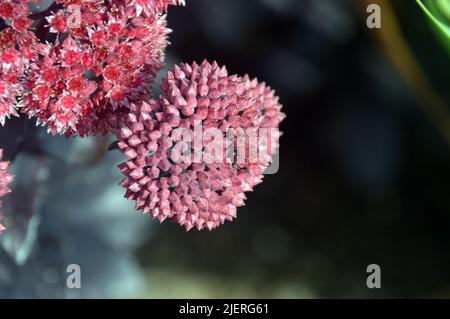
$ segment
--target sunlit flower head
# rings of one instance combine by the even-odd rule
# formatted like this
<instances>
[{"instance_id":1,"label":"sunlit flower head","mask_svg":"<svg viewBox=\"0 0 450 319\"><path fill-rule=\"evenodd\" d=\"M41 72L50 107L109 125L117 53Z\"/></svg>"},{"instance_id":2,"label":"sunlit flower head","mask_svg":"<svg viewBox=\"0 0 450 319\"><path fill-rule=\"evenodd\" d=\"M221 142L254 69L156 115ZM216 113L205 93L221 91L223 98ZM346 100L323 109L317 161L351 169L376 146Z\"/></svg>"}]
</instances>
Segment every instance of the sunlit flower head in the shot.
<instances>
[{"instance_id":1,"label":"sunlit flower head","mask_svg":"<svg viewBox=\"0 0 450 319\"><path fill-rule=\"evenodd\" d=\"M278 149L278 139L280 135L277 129L284 117L278 99L270 88L256 80L250 80L248 76L240 77L235 75L229 76L226 68L205 61L200 65L195 63L176 65L163 81L161 88L162 94L158 100L151 100L133 105L117 135L119 140L118 145L128 159L118 167L125 176L120 185L127 189L126 198L136 201L136 209L150 214L161 221L168 219L174 220L189 230L195 227L200 230L204 228L211 230L236 217L238 207L243 206L247 193L263 180L263 172L270 164L270 157ZM239 144L239 131L244 132L241 145L245 151L256 145L261 156L253 158L252 152L244 151L243 156L239 156L239 150L232 145ZM263 143L258 143L249 137L253 133L257 133L273 129L271 136Z\"/></svg>"}]
</instances>

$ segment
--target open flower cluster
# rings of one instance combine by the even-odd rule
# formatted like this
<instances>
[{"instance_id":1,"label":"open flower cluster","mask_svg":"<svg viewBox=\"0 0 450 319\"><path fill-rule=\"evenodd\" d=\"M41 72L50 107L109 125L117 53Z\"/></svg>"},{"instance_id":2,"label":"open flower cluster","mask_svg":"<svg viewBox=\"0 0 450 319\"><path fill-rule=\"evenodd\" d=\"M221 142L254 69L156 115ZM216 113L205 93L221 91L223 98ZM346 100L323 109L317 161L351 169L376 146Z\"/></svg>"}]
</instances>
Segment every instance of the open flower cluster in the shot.
<instances>
[{"instance_id":1,"label":"open flower cluster","mask_svg":"<svg viewBox=\"0 0 450 319\"><path fill-rule=\"evenodd\" d=\"M2 0L0 7L0 16L6 26L0 33L0 122L17 113L18 109L30 116L36 117L38 124L46 125L52 134L81 135L91 135L108 132L118 124L117 114L126 111L130 102L136 102L149 95L152 83L157 73L164 65L164 51L168 43L167 36L169 32L163 12L169 4L178 4L180 1L145 0L119 0L115 1L79 0L58 0L48 10L41 13L31 14L26 1Z\"/></svg>"},{"instance_id":2,"label":"open flower cluster","mask_svg":"<svg viewBox=\"0 0 450 319\"><path fill-rule=\"evenodd\" d=\"M3 154L3 150L0 149L0 198L10 192L8 185L13 181L14 177L13 175L8 172L8 170L9 162L5 161L2 161ZM4 231L5 227L0 223L0 229L0 233ZM1 221L3 217L0 211L0 221L1 223ZM2 202L0 199L0 207L2 206Z\"/></svg>"},{"instance_id":3,"label":"open flower cluster","mask_svg":"<svg viewBox=\"0 0 450 319\"><path fill-rule=\"evenodd\" d=\"M270 157L277 148L279 134L271 135L270 143L265 143L259 151L267 155L256 161L251 161L248 155L237 161L235 154L230 155L226 153L219 161L208 161L204 158L198 162L178 161L173 152L179 144L181 137L179 129L191 136L190 154L205 150L213 141L209 140L195 150L195 137L205 142L204 135L195 136L195 127L216 129L224 136L231 130L257 131L262 128L277 128L284 117L278 100L273 91L263 83L234 75L229 76L226 69L205 61L200 65L194 63L174 67L162 84L162 95L159 100L153 100L133 105L124 125L116 134L120 141L118 145L129 160L118 167L126 177L120 185L127 189L126 197L136 201L136 209L148 213L162 221L169 218L181 224L188 230L192 228L212 230L225 222L235 218L237 207L244 205L245 194L262 181L264 169L270 165ZM218 146L226 148L229 143ZM272 142L274 147L266 148ZM251 142L247 138L246 147Z\"/></svg>"},{"instance_id":4,"label":"open flower cluster","mask_svg":"<svg viewBox=\"0 0 450 319\"><path fill-rule=\"evenodd\" d=\"M126 0L128 6L134 6L135 11L138 16L142 13L149 14L160 11L166 11L169 5L185 5L185 0Z\"/></svg>"},{"instance_id":5,"label":"open flower cluster","mask_svg":"<svg viewBox=\"0 0 450 319\"><path fill-rule=\"evenodd\" d=\"M23 95L25 91L23 81L31 63L36 60L41 48L35 35L29 31L32 25L32 20L28 18L30 12L27 5L27 1L1 1L0 6L0 22L7 23L8 27L3 28L0 33L0 122L3 126L6 119L12 115L17 116L17 107L20 106L19 100Z\"/></svg>"}]
</instances>

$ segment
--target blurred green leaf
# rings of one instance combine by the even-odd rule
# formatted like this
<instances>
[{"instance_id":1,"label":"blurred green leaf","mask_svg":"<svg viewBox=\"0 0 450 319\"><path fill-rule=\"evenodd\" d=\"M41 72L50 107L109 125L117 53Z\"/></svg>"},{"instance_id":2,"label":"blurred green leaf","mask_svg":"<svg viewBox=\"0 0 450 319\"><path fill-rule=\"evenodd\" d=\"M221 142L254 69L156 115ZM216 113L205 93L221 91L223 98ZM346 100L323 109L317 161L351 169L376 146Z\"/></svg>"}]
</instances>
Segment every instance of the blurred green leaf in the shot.
<instances>
[{"instance_id":1,"label":"blurred green leaf","mask_svg":"<svg viewBox=\"0 0 450 319\"><path fill-rule=\"evenodd\" d=\"M439 32L444 43L450 51L450 0L416 0L419 5L429 18L433 24Z\"/></svg>"}]
</instances>

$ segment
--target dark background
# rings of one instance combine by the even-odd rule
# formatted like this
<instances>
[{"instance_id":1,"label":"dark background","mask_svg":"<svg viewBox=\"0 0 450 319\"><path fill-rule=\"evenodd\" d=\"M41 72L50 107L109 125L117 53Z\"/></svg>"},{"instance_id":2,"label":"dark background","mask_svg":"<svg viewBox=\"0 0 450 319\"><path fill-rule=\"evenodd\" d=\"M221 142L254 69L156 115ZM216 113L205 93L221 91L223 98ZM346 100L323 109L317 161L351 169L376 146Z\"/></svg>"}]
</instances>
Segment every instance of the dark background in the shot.
<instances>
[{"instance_id":1,"label":"dark background","mask_svg":"<svg viewBox=\"0 0 450 319\"><path fill-rule=\"evenodd\" d=\"M227 65L230 72L240 74L248 73L271 85L281 98L287 118L281 126L284 135L281 140L280 167L278 174L266 176L265 181L248 197L247 206L238 210L238 219L213 232L182 232L176 224L166 223L154 228L154 236L140 251L140 258L149 271L150 296L187 297L447 297L450 290L450 197L450 146L425 111L427 103L404 80L391 63L377 40L376 31L366 28L365 1L316 0L312 1L280 0L190 0L186 8L173 8L169 13L169 24L173 30L169 52L171 60L188 62L205 58ZM448 95L448 73L449 59L414 1L393 1L395 13L411 51L441 95ZM366 267L374 262L382 268L382 290L369 290L366 286Z\"/></svg>"},{"instance_id":2,"label":"dark background","mask_svg":"<svg viewBox=\"0 0 450 319\"><path fill-rule=\"evenodd\" d=\"M184 231L177 223L167 222L160 224L134 211L132 203L123 199L123 190L116 184L122 179L115 165L125 160L118 151L103 152L111 141L100 137L68 140L63 137L51 137L22 118L9 121L0 131L0 143L11 160L16 179L2 209L8 229L0 238L0 297L61 297L234 298L450 297L450 147L449 92L450 76L448 72L450 57L425 16L413 0L374 1L352 0L187 0L187 7L170 7L168 15L172 45L167 49L168 68L174 63L210 60L226 65L230 73L248 74L268 83L276 90L287 116L281 127L280 168L278 174L266 176L264 182L248 195L246 206L238 210L238 219L212 232ZM377 31L366 27L368 1L382 4L382 29ZM82 290L66 290L66 265L78 263L82 270ZM381 289L369 290L366 285L368 264L378 264L381 268ZM24 128L28 139L17 140Z\"/></svg>"}]
</instances>

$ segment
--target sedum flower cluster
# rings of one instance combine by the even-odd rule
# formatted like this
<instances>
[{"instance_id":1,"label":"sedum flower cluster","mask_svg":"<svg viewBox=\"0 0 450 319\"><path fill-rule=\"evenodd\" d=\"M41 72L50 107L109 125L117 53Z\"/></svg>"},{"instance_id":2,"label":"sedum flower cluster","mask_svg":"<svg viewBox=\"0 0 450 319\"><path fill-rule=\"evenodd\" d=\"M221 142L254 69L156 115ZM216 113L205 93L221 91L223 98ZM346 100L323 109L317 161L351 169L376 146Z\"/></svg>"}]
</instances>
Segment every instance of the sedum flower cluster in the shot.
<instances>
[{"instance_id":1,"label":"sedum flower cluster","mask_svg":"<svg viewBox=\"0 0 450 319\"><path fill-rule=\"evenodd\" d=\"M177 222L187 230L194 228L211 230L237 217L237 208L245 204L246 194L262 181L264 172L271 164L271 158L278 149L279 132L278 127L285 116L278 98L270 87L247 76L229 75L225 67L209 62L175 65L162 81L160 97L152 97L152 85L158 73L164 66L164 53L168 43L167 35L172 31L167 27L166 14L169 5L185 5L183 0L57 0L48 8L39 12L31 12L30 3L34 1L0 0L0 122L23 113L47 128L49 133L70 136L82 136L112 133L117 136L119 148L128 160L118 166L124 177L120 185L126 189L125 197L135 201L136 209L161 221L170 220ZM6 172L7 162L0 162L2 195L6 194L7 186L13 178Z\"/></svg>"},{"instance_id":2,"label":"sedum flower cluster","mask_svg":"<svg viewBox=\"0 0 450 319\"><path fill-rule=\"evenodd\" d=\"M125 112L131 102L138 101L149 94L152 83L157 73L164 65L164 52L168 43L167 36L169 32L164 13L168 5L179 3L175 1L138 0L124 1L70 0L58 0L44 12L32 14L28 5L30 1L2 0L0 6L0 16L4 25L0 33L0 122L4 123L5 119L22 112L31 117L36 117L38 124L46 125L50 133L83 136L109 132L116 126L119 120L117 114Z\"/></svg>"}]
</instances>

